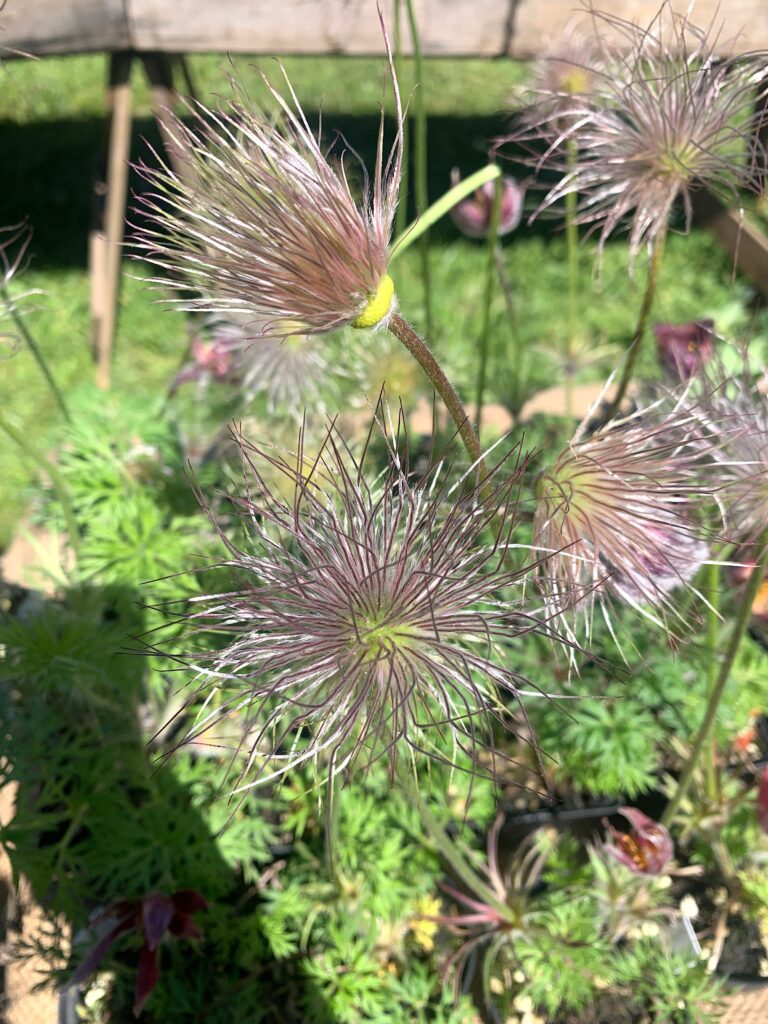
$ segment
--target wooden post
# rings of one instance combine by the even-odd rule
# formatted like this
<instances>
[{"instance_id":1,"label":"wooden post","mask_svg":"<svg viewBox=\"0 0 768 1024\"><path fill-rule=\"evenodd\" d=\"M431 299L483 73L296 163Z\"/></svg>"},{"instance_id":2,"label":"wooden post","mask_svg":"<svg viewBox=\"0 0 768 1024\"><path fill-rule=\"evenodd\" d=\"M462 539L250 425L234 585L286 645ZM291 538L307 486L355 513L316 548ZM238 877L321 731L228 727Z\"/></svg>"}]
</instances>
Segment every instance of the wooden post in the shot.
<instances>
[{"instance_id":1,"label":"wooden post","mask_svg":"<svg viewBox=\"0 0 768 1024\"><path fill-rule=\"evenodd\" d=\"M153 113L159 129L164 148L172 168L179 177L183 179L187 169L174 136L170 114L175 106L178 98L173 82L173 67L172 58L167 54L159 52L145 52L140 55L151 89Z\"/></svg>"},{"instance_id":2,"label":"wooden post","mask_svg":"<svg viewBox=\"0 0 768 1024\"><path fill-rule=\"evenodd\" d=\"M93 326L97 365L97 385L105 389L110 386L112 354L119 293L120 271L127 196L132 116L131 70L134 54L130 51L121 51L110 55L109 103L111 110L103 237L91 242L91 267L92 309L96 315Z\"/></svg>"}]
</instances>

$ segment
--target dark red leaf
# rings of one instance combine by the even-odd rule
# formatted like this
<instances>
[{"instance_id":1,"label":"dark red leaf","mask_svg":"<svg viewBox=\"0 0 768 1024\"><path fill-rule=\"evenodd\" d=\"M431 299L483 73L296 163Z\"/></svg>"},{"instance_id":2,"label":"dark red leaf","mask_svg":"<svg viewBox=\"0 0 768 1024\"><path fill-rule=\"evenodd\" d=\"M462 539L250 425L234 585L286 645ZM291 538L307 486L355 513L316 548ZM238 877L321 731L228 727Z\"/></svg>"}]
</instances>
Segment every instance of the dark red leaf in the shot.
<instances>
[{"instance_id":1,"label":"dark red leaf","mask_svg":"<svg viewBox=\"0 0 768 1024\"><path fill-rule=\"evenodd\" d=\"M138 968L133 1010L134 1016L138 1017L141 1013L144 1005L159 979L160 973L157 956L157 951L150 949L146 942L141 949Z\"/></svg>"},{"instance_id":2,"label":"dark red leaf","mask_svg":"<svg viewBox=\"0 0 768 1024\"><path fill-rule=\"evenodd\" d=\"M74 973L69 984L74 985L82 983L98 966L106 954L109 948L119 935L133 928L133 917L120 921L97 942L81 965Z\"/></svg>"},{"instance_id":3,"label":"dark red leaf","mask_svg":"<svg viewBox=\"0 0 768 1024\"><path fill-rule=\"evenodd\" d=\"M206 910L208 906L206 899L196 889L181 889L174 893L171 897L175 910L181 914L194 914L200 911Z\"/></svg>"}]
</instances>

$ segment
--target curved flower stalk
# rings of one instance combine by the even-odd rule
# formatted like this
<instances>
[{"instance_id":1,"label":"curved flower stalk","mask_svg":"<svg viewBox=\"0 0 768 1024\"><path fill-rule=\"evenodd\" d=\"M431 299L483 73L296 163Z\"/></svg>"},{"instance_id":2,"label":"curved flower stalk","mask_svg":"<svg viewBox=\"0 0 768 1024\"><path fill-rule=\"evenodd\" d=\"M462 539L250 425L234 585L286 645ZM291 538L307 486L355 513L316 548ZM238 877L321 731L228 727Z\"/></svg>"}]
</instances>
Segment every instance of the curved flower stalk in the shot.
<instances>
[{"instance_id":1,"label":"curved flower stalk","mask_svg":"<svg viewBox=\"0 0 768 1024\"><path fill-rule=\"evenodd\" d=\"M537 479L534 542L540 552L552 554L539 573L539 583L550 613L571 622L567 633L572 636L576 618L584 617L588 637L591 632L595 601L601 605L609 626L608 598L618 598L658 624L680 617L671 591L690 584L709 554L701 513L702 502L709 500L714 508L713 489L701 482L699 440L702 432L695 416L678 401L667 412L659 405L600 429L585 439L579 435ZM579 586L589 589L589 598L575 607L570 596Z\"/></svg>"},{"instance_id":2,"label":"curved flower stalk","mask_svg":"<svg viewBox=\"0 0 768 1024\"><path fill-rule=\"evenodd\" d=\"M427 753L455 763L466 754L479 771L492 771L496 754L490 753L489 766L477 763L481 747L492 747L494 723L510 719L502 698L521 701L523 682L509 662L509 642L520 633L548 630L503 593L521 582L526 571L505 569L505 546L515 518L509 510L519 480L519 466L502 482L500 466L486 483L483 505L465 477L449 488L438 463L415 480L396 438L387 440L388 466L374 485L365 482L362 459L355 458L333 428L312 465L240 442L249 495L237 501L248 536L242 547L223 537L230 555L223 564L238 580L230 591L198 597L188 625L193 633L219 633L228 641L223 649L185 654L197 670L197 698L206 698L190 739L227 714L236 712L246 753L240 790L280 777L303 763L316 763L319 776L331 779L385 757L394 776L398 758ZM261 462L284 476L293 493L287 501L258 469ZM499 513L506 513L504 532L494 544L485 543L486 531Z\"/></svg>"},{"instance_id":3,"label":"curved flower stalk","mask_svg":"<svg viewBox=\"0 0 768 1024\"><path fill-rule=\"evenodd\" d=\"M402 113L397 81L391 71L397 109L397 135L386 163L383 154L383 114L372 181L365 175L361 201L354 197L342 157L332 164L316 139L286 75L287 99L266 82L283 118L279 126L245 103L216 111L190 101L191 125L171 117L169 132L186 169L182 176L167 168L139 168L154 190L139 200L150 223L137 235L139 253L171 274L159 283L180 291L199 290L199 297L177 299L181 308L244 314L260 324L263 335L323 334L343 326L373 327L385 320L394 304L394 285L387 273L390 237L401 176L402 146Z\"/></svg>"},{"instance_id":4,"label":"curved flower stalk","mask_svg":"<svg viewBox=\"0 0 768 1024\"><path fill-rule=\"evenodd\" d=\"M578 196L577 223L589 226L598 233L600 249L630 213L630 259L665 236L675 202L681 198L687 227L692 215L691 192L705 186L739 203L739 189L759 189L766 165L766 152L757 139L761 115L754 103L767 92L766 54L750 53L728 59L718 59L719 37L713 25L702 31L664 2L649 26L639 26L607 12L591 11L599 62L589 70L596 82L590 99L577 98L565 112L564 127L555 139L547 115L513 135L510 140L538 145L539 153L530 158L539 168L547 167L561 175L533 216L572 194ZM579 156L573 165L566 156L568 140L573 139ZM618 45L606 40L618 36Z\"/></svg>"}]
</instances>

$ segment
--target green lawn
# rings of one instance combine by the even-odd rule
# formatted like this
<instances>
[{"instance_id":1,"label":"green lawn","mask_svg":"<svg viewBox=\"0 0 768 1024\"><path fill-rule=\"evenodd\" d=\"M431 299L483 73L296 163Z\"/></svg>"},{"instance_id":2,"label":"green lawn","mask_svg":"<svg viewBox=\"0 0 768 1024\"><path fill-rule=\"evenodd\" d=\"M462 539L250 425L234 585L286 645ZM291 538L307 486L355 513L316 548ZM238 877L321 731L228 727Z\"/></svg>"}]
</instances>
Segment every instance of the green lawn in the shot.
<instances>
[{"instance_id":1,"label":"green lawn","mask_svg":"<svg viewBox=\"0 0 768 1024\"><path fill-rule=\"evenodd\" d=\"M28 303L28 322L62 387L69 394L92 384L86 257L91 173L104 140L104 57L87 57L7 62L0 70L0 135L7 158L0 166L0 224L17 223L26 217L35 232L28 267L14 287L41 292ZM557 363L546 353L559 346L567 328L564 247L555 226L522 227L504 246L515 295L514 342L523 356L510 356L513 337L499 296L493 310L493 398L504 399L521 367L531 388L547 386L557 380ZM448 186L450 168L456 164L466 173L483 164L486 140L505 128L505 112L525 78L526 67L511 61L437 60L428 63L427 99L430 115L430 196L434 199ZM126 262L116 343L114 386L116 393L145 394L148 402L163 391L181 359L188 334L183 315L162 310L141 277L142 266ZM484 246L461 239L448 221L433 231L432 250L436 319L435 344L467 395L473 383L485 260ZM752 325L751 291L740 279L732 286L730 263L706 234L695 232L691 238L671 239L658 311L659 319L713 316L722 330L745 331ZM322 104L326 129L338 128L367 161L372 157L384 76L381 60L350 58L289 58L284 63L303 104L312 113ZM587 244L582 263L582 332L590 347L627 342L644 277L639 265L635 282L627 277L624 246L609 246L601 276L593 275L594 253ZM7 415L40 450L51 450L57 414L29 352L23 350L0 364L0 400ZM7 542L28 500L25 491L34 470L7 441L0 450L0 548ZM402 310L418 324L423 313L418 261L411 251L393 268ZM228 94L227 61L219 55L192 58L193 73L203 99ZM137 74L134 157L148 154L142 135L157 140L149 115L147 89ZM244 57L237 62L243 81L258 98L265 97L256 71ZM598 376L612 365L605 361L585 372ZM405 66L404 93L411 91L412 68ZM278 73L269 59L260 59L261 66ZM376 335L360 339L360 344L376 344ZM652 367L652 349L648 346L646 368Z\"/></svg>"}]
</instances>

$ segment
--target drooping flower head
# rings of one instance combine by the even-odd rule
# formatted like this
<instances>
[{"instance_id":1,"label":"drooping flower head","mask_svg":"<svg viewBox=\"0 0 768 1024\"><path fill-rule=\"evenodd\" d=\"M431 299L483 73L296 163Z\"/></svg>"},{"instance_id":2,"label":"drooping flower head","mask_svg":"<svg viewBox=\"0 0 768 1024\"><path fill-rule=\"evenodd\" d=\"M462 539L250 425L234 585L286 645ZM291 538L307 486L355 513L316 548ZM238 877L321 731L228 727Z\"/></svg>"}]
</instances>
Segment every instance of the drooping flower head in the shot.
<instances>
[{"instance_id":1,"label":"drooping flower head","mask_svg":"<svg viewBox=\"0 0 768 1024\"><path fill-rule=\"evenodd\" d=\"M249 403L260 393L266 397L267 411L271 414L281 411L301 420L307 409L323 411L321 393L323 384L331 377L329 364L318 338L295 333L265 337L251 319L232 314L226 317L212 317L206 327L206 339L194 337L191 347L192 360L177 375L172 384L172 392L182 383L203 378L226 382L236 387L243 402ZM338 368L332 376L339 376Z\"/></svg>"},{"instance_id":2,"label":"drooping flower head","mask_svg":"<svg viewBox=\"0 0 768 1024\"><path fill-rule=\"evenodd\" d=\"M504 590L521 581L522 572L505 569L502 549L515 516L510 515L498 542L486 532L490 522L512 499L518 473L512 472L508 482L486 481L481 504L466 478L448 487L438 463L416 480L395 441L381 429L387 440L387 466L373 483L366 480L362 465L333 428L309 468L301 454L296 459L253 447L240 437L248 495L237 501L248 533L242 546L226 539L229 557L223 564L235 576L230 591L198 598L189 624L193 633L219 633L227 640L224 648L187 653L197 670L198 694L207 694L206 707L189 738L230 712L237 712L247 749L242 788L277 777L304 763L316 763L320 777L332 777L384 757L394 774L397 757L427 751L456 762L462 751L476 763L480 746L492 744L492 725L506 714L500 696L517 701L521 686L508 645L517 634L539 628L535 619L505 599ZM293 492L288 500L268 484L260 462L285 476Z\"/></svg>"},{"instance_id":3,"label":"drooping flower head","mask_svg":"<svg viewBox=\"0 0 768 1024\"><path fill-rule=\"evenodd\" d=\"M701 372L714 354L715 325L712 319L703 319L681 324L659 323L653 325L653 329L657 344L659 362L673 379L684 381Z\"/></svg>"},{"instance_id":4,"label":"drooping flower head","mask_svg":"<svg viewBox=\"0 0 768 1024\"><path fill-rule=\"evenodd\" d=\"M190 101L191 124L172 118L169 134L184 168L181 173L142 166L141 171L154 190L139 199L149 222L138 236L138 249L144 257L170 273L162 283L180 291L198 290L198 297L177 300L182 307L224 313L235 311L260 322L264 335L321 334L346 325L373 327L387 317L394 303L394 286L387 272L391 229L397 202L402 156L402 112L396 79L392 70L397 112L397 135L388 160L383 154L383 114L372 181L365 174L361 199L355 199L343 156L331 163L311 127L286 76L287 99L266 82L283 118L277 126L245 100L226 109L212 110Z\"/></svg>"},{"instance_id":5,"label":"drooping flower head","mask_svg":"<svg viewBox=\"0 0 768 1024\"><path fill-rule=\"evenodd\" d=\"M461 201L451 208L450 215L454 223L462 233L471 238L486 238L491 226L497 183L492 180L480 186L473 195ZM504 236L517 228L521 219L526 188L509 175L502 175L498 184L501 189L499 220L497 228L497 236ZM461 179L458 169L454 168L451 175L451 187L458 185Z\"/></svg>"},{"instance_id":6,"label":"drooping flower head","mask_svg":"<svg viewBox=\"0 0 768 1024\"><path fill-rule=\"evenodd\" d=\"M537 479L534 541L542 552L551 552L551 560L542 567L539 582L551 612L571 619L584 613L589 634L595 600L613 596L636 608L653 621L667 609L675 616L675 608L668 595L677 587L689 583L709 554L701 521L696 519L700 504L707 499L714 505L711 493L700 478L700 455L693 443L701 432L694 416L677 403L668 411L658 406L604 427L583 438L579 435ZM591 589L590 599L574 609L571 595L579 585Z\"/></svg>"},{"instance_id":7,"label":"drooping flower head","mask_svg":"<svg viewBox=\"0 0 768 1024\"><path fill-rule=\"evenodd\" d=\"M601 66L594 69L596 84L589 99L577 99L568 110L563 130L556 139L546 117L514 134L512 140L543 145L545 151L531 158L540 167L548 167L561 175L540 204L539 213L571 193L579 196L577 223L591 226L599 235L600 248L630 213L630 251L632 260L644 245L651 245L666 232L675 202L681 198L687 226L692 214L691 192L703 186L737 201L739 188L759 189L766 164L766 152L757 139L761 115L754 104L766 92L766 56L755 53L720 59L722 42L713 26L703 32L665 2L648 27L643 27L606 12L591 11ZM579 155L574 167L565 157L563 143L572 137Z\"/></svg>"},{"instance_id":8,"label":"drooping flower head","mask_svg":"<svg viewBox=\"0 0 768 1024\"><path fill-rule=\"evenodd\" d=\"M674 854L674 845L669 832L664 826L650 818L635 807L621 807L618 812L630 822L632 829L630 833L619 832L611 827L611 836L612 842L604 844L603 849L634 873L654 875L661 873L668 865Z\"/></svg>"},{"instance_id":9,"label":"drooping flower head","mask_svg":"<svg viewBox=\"0 0 768 1024\"><path fill-rule=\"evenodd\" d=\"M112 904L97 917L94 923L99 924L114 921L113 927L102 936L72 977L70 984L74 985L82 983L96 970L115 942L122 934L135 933L143 939L139 957L133 1011L137 1018L160 978L159 945L165 937L200 939L202 935L194 920L196 914L207 909L208 903L197 890L183 889L168 895L161 893L150 893L138 900L122 900Z\"/></svg>"}]
</instances>

